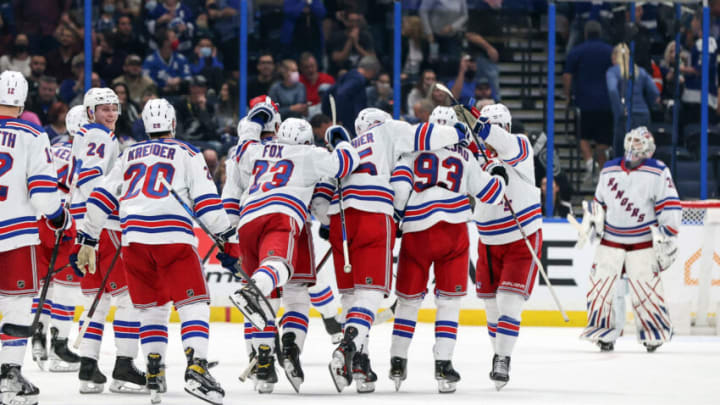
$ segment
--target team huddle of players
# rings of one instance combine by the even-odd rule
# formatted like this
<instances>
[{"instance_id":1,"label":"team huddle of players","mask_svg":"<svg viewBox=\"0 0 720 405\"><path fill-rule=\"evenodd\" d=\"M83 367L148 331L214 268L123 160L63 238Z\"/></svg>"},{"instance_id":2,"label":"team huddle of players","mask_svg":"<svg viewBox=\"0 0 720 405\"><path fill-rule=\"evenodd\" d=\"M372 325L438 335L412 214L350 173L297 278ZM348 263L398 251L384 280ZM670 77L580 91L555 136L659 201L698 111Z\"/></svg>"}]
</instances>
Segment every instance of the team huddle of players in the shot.
<instances>
[{"instance_id":1,"label":"team huddle of players","mask_svg":"<svg viewBox=\"0 0 720 405\"><path fill-rule=\"evenodd\" d=\"M355 381L357 392L373 392L377 378L368 355L369 333L383 299L392 291L392 251L398 237L401 242L395 289L397 295L389 372L397 390L407 377L407 354L433 265L436 308L434 359L439 392L454 392L461 375L452 366L461 299L466 293L470 244L467 223L474 220L479 234L476 293L485 303L489 336L494 349L489 376L499 390L509 381L510 358L519 333L522 305L531 295L538 269L523 236L538 256L542 245L540 192L534 183L533 151L527 136L511 134L511 115L503 104L490 105L479 111L461 106L435 108L428 122L412 126L372 107L361 112L354 123L357 136L353 140L343 126L333 125L325 133L326 148L313 146L313 132L306 120L282 119L270 97L257 97L238 126L239 141L226 163L227 181L220 196L200 150L174 138L176 118L172 105L162 98L148 101L141 114L149 139L120 150L112 130L121 111L117 96L108 88L91 88L66 117L72 143L51 146L42 129L20 119L28 86L20 73L7 71L0 74L0 265L0 309L3 315L0 387L3 403L35 404L40 391L20 374L27 340L22 329L33 332L33 358L53 371L78 371L81 393L102 393L107 379L97 366L105 320L112 303L117 307L113 323L116 351L111 392L149 392L154 404L166 390L165 365L170 310L174 306L180 318L182 343L187 360L185 391L207 402L221 405L225 392L210 373L207 359L210 299L194 234L195 223L210 235L221 251L217 256L223 266L246 282L230 298L246 318L244 331L250 363L243 376L251 376L259 393L270 393L278 381L275 358L298 393L304 378L301 362L311 304L323 307L333 296L327 286L318 287L310 223L313 216L322 223L321 236L329 239L341 305L337 341L328 367L338 393ZM652 137L646 130L627 134L628 160L611 161L602 174L594 209L583 222L583 235L602 236L601 247L622 261L645 261L627 272L631 287L651 291L638 298L645 307L662 298L657 273L668 266L678 222L673 209L677 197L664 164L650 159ZM611 292L623 266L616 261L595 265L590 280L599 287L590 292L588 326L583 336L597 342L613 342L617 330L610 300L595 301ZM646 310L640 336L650 351L671 338L672 330L662 305ZM95 312L82 316L77 355L67 345L79 288ZM52 280L50 292L33 305L41 279ZM138 353L138 339L146 360L145 373L133 365ZM632 199L639 191L629 181L644 183L649 197ZM662 231L650 241L650 228L658 222ZM641 225L625 228L626 220L615 215L624 215ZM41 311L40 323L30 325L34 311ZM285 311L278 321L275 314L281 304ZM617 187L626 192L627 198L616 197ZM49 330L51 336L50 353L45 347ZM650 184L649 175L663 178Z\"/></svg>"}]
</instances>

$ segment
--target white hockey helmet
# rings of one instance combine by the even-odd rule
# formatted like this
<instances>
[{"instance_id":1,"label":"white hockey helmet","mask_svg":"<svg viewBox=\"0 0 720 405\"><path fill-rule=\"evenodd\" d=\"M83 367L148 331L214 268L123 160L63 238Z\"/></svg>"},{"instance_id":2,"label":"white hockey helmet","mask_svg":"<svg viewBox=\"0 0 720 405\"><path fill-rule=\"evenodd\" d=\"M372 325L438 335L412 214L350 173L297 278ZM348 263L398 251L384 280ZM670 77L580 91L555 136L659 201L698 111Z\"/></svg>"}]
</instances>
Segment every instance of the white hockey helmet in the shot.
<instances>
[{"instance_id":1,"label":"white hockey helmet","mask_svg":"<svg viewBox=\"0 0 720 405\"><path fill-rule=\"evenodd\" d=\"M90 109L92 116L88 112L88 121L94 122L95 109L98 105L115 104L118 106L118 115L121 115L121 105L118 97L112 89L108 88L92 88L84 95L83 104L86 111Z\"/></svg>"},{"instance_id":2,"label":"white hockey helmet","mask_svg":"<svg viewBox=\"0 0 720 405\"><path fill-rule=\"evenodd\" d=\"M355 131L356 135L366 131L369 127L377 123L382 123L388 120L392 119L392 116L386 112L377 108L369 107L371 108L366 108L360 111L354 123L355 127Z\"/></svg>"},{"instance_id":3,"label":"white hockey helmet","mask_svg":"<svg viewBox=\"0 0 720 405\"><path fill-rule=\"evenodd\" d=\"M624 139L624 147L626 155L626 160L633 162L640 161L652 157L653 154L656 148L653 135L650 132L644 125L640 127L636 128L627 133Z\"/></svg>"},{"instance_id":4,"label":"white hockey helmet","mask_svg":"<svg viewBox=\"0 0 720 405\"><path fill-rule=\"evenodd\" d=\"M148 135L156 133L170 132L173 136L175 135L176 121L175 109L166 99L162 98L154 99L148 101L142 111L142 115L145 131Z\"/></svg>"},{"instance_id":5,"label":"white hockey helmet","mask_svg":"<svg viewBox=\"0 0 720 405\"><path fill-rule=\"evenodd\" d=\"M277 104L268 96L264 95L253 98L249 103L251 109L257 105L262 104L269 108L274 113L270 120L263 127L262 132L268 132L277 133L279 127L281 123L281 118Z\"/></svg>"},{"instance_id":6,"label":"white hockey helmet","mask_svg":"<svg viewBox=\"0 0 720 405\"><path fill-rule=\"evenodd\" d=\"M509 109L505 105L500 103L488 105L484 106L480 112L480 116L488 118L490 124L495 125L499 125L508 132L511 132L511 126L512 118Z\"/></svg>"},{"instance_id":7,"label":"white hockey helmet","mask_svg":"<svg viewBox=\"0 0 720 405\"><path fill-rule=\"evenodd\" d=\"M7 70L1 73L0 76L0 105L9 106L20 107L20 113L22 113L24 109L24 105L28 94L28 84L26 79L20 72Z\"/></svg>"},{"instance_id":8,"label":"white hockey helmet","mask_svg":"<svg viewBox=\"0 0 720 405\"><path fill-rule=\"evenodd\" d=\"M84 106L80 105L76 105L70 109L66 115L65 119L67 132L70 136L74 136L88 121Z\"/></svg>"},{"instance_id":9,"label":"white hockey helmet","mask_svg":"<svg viewBox=\"0 0 720 405\"><path fill-rule=\"evenodd\" d=\"M429 122L433 124L453 126L458 122L457 115L452 107L441 106L437 106L432 112L429 118Z\"/></svg>"},{"instance_id":10,"label":"white hockey helmet","mask_svg":"<svg viewBox=\"0 0 720 405\"><path fill-rule=\"evenodd\" d=\"M281 124L275 139L281 143L287 144L308 145L313 144L314 137L311 125L306 120L297 118L288 118Z\"/></svg>"}]
</instances>

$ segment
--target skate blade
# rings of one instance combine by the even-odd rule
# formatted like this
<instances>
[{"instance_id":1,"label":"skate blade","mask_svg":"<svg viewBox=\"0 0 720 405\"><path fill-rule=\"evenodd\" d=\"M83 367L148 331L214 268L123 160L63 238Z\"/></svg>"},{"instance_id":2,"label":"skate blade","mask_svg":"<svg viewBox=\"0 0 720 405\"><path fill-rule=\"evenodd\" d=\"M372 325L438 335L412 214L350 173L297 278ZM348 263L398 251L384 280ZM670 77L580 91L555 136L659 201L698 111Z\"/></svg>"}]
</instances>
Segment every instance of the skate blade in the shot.
<instances>
[{"instance_id":1,"label":"skate blade","mask_svg":"<svg viewBox=\"0 0 720 405\"><path fill-rule=\"evenodd\" d=\"M229 298L237 308L243 315L245 319L249 321L253 326L259 330L263 330L266 328L267 324L265 317L248 306L248 303L245 299L241 294L234 293L229 296Z\"/></svg>"},{"instance_id":2,"label":"skate blade","mask_svg":"<svg viewBox=\"0 0 720 405\"><path fill-rule=\"evenodd\" d=\"M114 393L133 394L147 394L150 392L146 386L141 386L130 382L118 380L113 380L110 386L109 390Z\"/></svg>"},{"instance_id":3,"label":"skate blade","mask_svg":"<svg viewBox=\"0 0 720 405\"><path fill-rule=\"evenodd\" d=\"M214 391L209 391L205 393L201 390L201 385L199 382L192 380L188 380L184 388L187 393L200 399L212 404L217 405L222 405L223 401L223 396L220 392Z\"/></svg>"},{"instance_id":4,"label":"skate blade","mask_svg":"<svg viewBox=\"0 0 720 405\"><path fill-rule=\"evenodd\" d=\"M445 380L438 380L438 389L439 393L453 393L456 391L456 387L457 383L456 382L452 382Z\"/></svg>"},{"instance_id":5,"label":"skate blade","mask_svg":"<svg viewBox=\"0 0 720 405\"><path fill-rule=\"evenodd\" d=\"M104 389L104 383L102 384L97 384L90 381L81 381L79 392L82 394L93 394L102 393Z\"/></svg>"},{"instance_id":6,"label":"skate blade","mask_svg":"<svg viewBox=\"0 0 720 405\"><path fill-rule=\"evenodd\" d=\"M500 391L502 388L506 386L508 382L506 381L494 381L495 386L496 390L496 391Z\"/></svg>"},{"instance_id":7,"label":"skate blade","mask_svg":"<svg viewBox=\"0 0 720 405\"><path fill-rule=\"evenodd\" d=\"M42 371L47 371L48 367L47 365L48 361L46 360L39 360L34 357L33 358L34 362L37 364L38 368Z\"/></svg>"},{"instance_id":8,"label":"skate blade","mask_svg":"<svg viewBox=\"0 0 720 405\"><path fill-rule=\"evenodd\" d=\"M285 360L283 363L283 367L285 371L285 375L292 386L296 393L299 393L299 388L305 379L295 376L295 369L293 366L291 361Z\"/></svg>"},{"instance_id":9,"label":"skate blade","mask_svg":"<svg viewBox=\"0 0 720 405\"><path fill-rule=\"evenodd\" d=\"M150 400L151 404L157 404L161 403L161 398L160 394L158 390L150 390Z\"/></svg>"},{"instance_id":10,"label":"skate blade","mask_svg":"<svg viewBox=\"0 0 720 405\"><path fill-rule=\"evenodd\" d=\"M336 389L339 394L343 389L349 385L349 382L342 372L344 367L344 358L338 358L334 356L329 364L328 368L334 383Z\"/></svg>"},{"instance_id":11,"label":"skate blade","mask_svg":"<svg viewBox=\"0 0 720 405\"><path fill-rule=\"evenodd\" d=\"M394 383L396 393L397 392L398 392L402 383L403 379L400 377L391 377L391 379Z\"/></svg>"},{"instance_id":12,"label":"skate blade","mask_svg":"<svg viewBox=\"0 0 720 405\"><path fill-rule=\"evenodd\" d=\"M275 383L265 382L267 381L258 380L256 388L257 388L257 392L261 394L269 394L273 392Z\"/></svg>"},{"instance_id":13,"label":"skate blade","mask_svg":"<svg viewBox=\"0 0 720 405\"><path fill-rule=\"evenodd\" d=\"M356 385L356 391L359 393L371 393L375 391L375 382L371 382L367 381L364 374L358 374L359 377L353 377Z\"/></svg>"},{"instance_id":14,"label":"skate blade","mask_svg":"<svg viewBox=\"0 0 720 405\"><path fill-rule=\"evenodd\" d=\"M38 404L38 395L18 395L14 393L3 393L2 404L11 405L34 405ZM7 398L3 397L7 396Z\"/></svg>"},{"instance_id":15,"label":"skate blade","mask_svg":"<svg viewBox=\"0 0 720 405\"><path fill-rule=\"evenodd\" d=\"M77 372L80 367L80 362L74 363L70 363L60 360L50 360L49 372Z\"/></svg>"}]
</instances>

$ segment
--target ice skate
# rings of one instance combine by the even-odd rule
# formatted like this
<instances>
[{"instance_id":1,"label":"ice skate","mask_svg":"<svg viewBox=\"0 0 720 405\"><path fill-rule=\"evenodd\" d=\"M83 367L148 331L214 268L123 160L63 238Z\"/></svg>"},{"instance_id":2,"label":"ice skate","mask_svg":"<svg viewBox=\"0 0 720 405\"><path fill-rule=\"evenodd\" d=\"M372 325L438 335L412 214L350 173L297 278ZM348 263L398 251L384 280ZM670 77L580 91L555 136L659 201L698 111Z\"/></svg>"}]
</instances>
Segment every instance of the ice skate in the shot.
<instances>
[{"instance_id":1,"label":"ice skate","mask_svg":"<svg viewBox=\"0 0 720 405\"><path fill-rule=\"evenodd\" d=\"M371 368L370 360L367 354L359 352L356 352L353 359L352 368L352 375L356 385L356 389L358 393L370 393L375 391L375 383L377 380L377 376Z\"/></svg>"},{"instance_id":2,"label":"ice skate","mask_svg":"<svg viewBox=\"0 0 720 405\"><path fill-rule=\"evenodd\" d=\"M147 394L149 392L147 386L147 380L145 374L136 368L131 357L117 356L115 365L112 376L113 380L110 387L110 391L117 393Z\"/></svg>"},{"instance_id":3,"label":"ice skate","mask_svg":"<svg viewBox=\"0 0 720 405\"><path fill-rule=\"evenodd\" d=\"M57 328L51 326L51 348L49 356L50 360L49 370L52 372L75 372L79 370L80 366L80 357L68 348L68 338L61 339L57 338L58 332Z\"/></svg>"},{"instance_id":4,"label":"ice skate","mask_svg":"<svg viewBox=\"0 0 720 405\"><path fill-rule=\"evenodd\" d=\"M228 297L244 316L253 326L259 330L264 330L267 325L268 315L273 313L266 310L263 299L256 290L248 286L246 286L236 291Z\"/></svg>"},{"instance_id":5,"label":"ice skate","mask_svg":"<svg viewBox=\"0 0 720 405\"><path fill-rule=\"evenodd\" d=\"M1 400L2 404L11 405L34 405L38 403L39 389L23 377L21 370L21 366L14 364L2 364L0 371L0 386Z\"/></svg>"},{"instance_id":6,"label":"ice skate","mask_svg":"<svg viewBox=\"0 0 720 405\"><path fill-rule=\"evenodd\" d=\"M656 351L661 345L662 347L662 343L650 344L652 343L643 343L643 345L648 353L652 353Z\"/></svg>"},{"instance_id":7,"label":"ice skate","mask_svg":"<svg viewBox=\"0 0 720 405\"><path fill-rule=\"evenodd\" d=\"M33 334L31 339L32 349L32 356L33 360L38 366L42 371L46 370L47 363L48 359L47 344L47 335L43 331L43 323L39 322L36 330Z\"/></svg>"},{"instance_id":8,"label":"ice skate","mask_svg":"<svg viewBox=\"0 0 720 405\"><path fill-rule=\"evenodd\" d=\"M80 385L79 392L83 394L101 393L104 389L104 385L107 380L105 375L99 370L97 360L86 357L80 357L80 366L79 373Z\"/></svg>"},{"instance_id":9,"label":"ice skate","mask_svg":"<svg viewBox=\"0 0 720 405\"><path fill-rule=\"evenodd\" d=\"M397 356L392 356L390 362L391 368L389 373L389 377L394 383L396 392L397 390L398 392L402 382L406 379L407 375L407 359L402 358Z\"/></svg>"},{"instance_id":10,"label":"ice skate","mask_svg":"<svg viewBox=\"0 0 720 405\"><path fill-rule=\"evenodd\" d=\"M510 360L510 356L500 356L495 354L493 358L492 365L492 369L489 375L491 380L495 381L496 390L500 390L507 384L509 380Z\"/></svg>"},{"instance_id":11,"label":"ice skate","mask_svg":"<svg viewBox=\"0 0 720 405\"><path fill-rule=\"evenodd\" d=\"M438 391L441 393L455 393L457 383L461 378L458 372L454 369L451 360L435 360L435 378L438 382Z\"/></svg>"},{"instance_id":12,"label":"ice skate","mask_svg":"<svg viewBox=\"0 0 720 405\"><path fill-rule=\"evenodd\" d=\"M272 349L268 345L262 344L258 347L257 361L256 386L258 393L272 393L274 386L278 381L277 374L275 368L275 360Z\"/></svg>"},{"instance_id":13,"label":"ice skate","mask_svg":"<svg viewBox=\"0 0 720 405\"><path fill-rule=\"evenodd\" d=\"M164 368L162 361L161 355L157 353L149 353L147 361L147 371L146 375L147 381L147 387L150 393L150 400L152 404L157 404L161 402L161 398L160 393L166 392Z\"/></svg>"},{"instance_id":14,"label":"ice skate","mask_svg":"<svg viewBox=\"0 0 720 405\"><path fill-rule=\"evenodd\" d=\"M359 334L355 327L350 326L345 329L343 338L338 346L333 352L331 361L328 366L331 375L337 391L340 392L346 387L350 385L352 381L352 376L351 372L352 360L356 351L356 347L353 339Z\"/></svg>"},{"instance_id":15,"label":"ice skate","mask_svg":"<svg viewBox=\"0 0 720 405\"><path fill-rule=\"evenodd\" d=\"M342 326L337 320L335 316L332 316L327 318L323 317L322 319L327 333L331 336L331 340L332 344L338 344L342 339Z\"/></svg>"},{"instance_id":16,"label":"ice skate","mask_svg":"<svg viewBox=\"0 0 720 405\"><path fill-rule=\"evenodd\" d=\"M257 355L255 349L253 348L251 353L248 356L248 367L244 371L238 378L241 382L245 382L248 378L255 383L257 379L257 361L256 359Z\"/></svg>"},{"instance_id":17,"label":"ice skate","mask_svg":"<svg viewBox=\"0 0 720 405\"><path fill-rule=\"evenodd\" d=\"M597 344L601 351L604 352L610 352L614 350L614 342L608 342L598 341Z\"/></svg>"},{"instance_id":18,"label":"ice skate","mask_svg":"<svg viewBox=\"0 0 720 405\"><path fill-rule=\"evenodd\" d=\"M215 380L209 372L207 360L194 357L194 348L188 347L185 352L188 362L188 366L185 373L185 391L198 398L215 405L221 405L225 394L219 383Z\"/></svg>"},{"instance_id":19,"label":"ice skate","mask_svg":"<svg viewBox=\"0 0 720 405\"><path fill-rule=\"evenodd\" d=\"M299 387L304 381L304 373L300 361L300 350L295 341L296 335L292 332L283 334L282 339L283 366L286 376L296 392L299 393Z\"/></svg>"}]
</instances>

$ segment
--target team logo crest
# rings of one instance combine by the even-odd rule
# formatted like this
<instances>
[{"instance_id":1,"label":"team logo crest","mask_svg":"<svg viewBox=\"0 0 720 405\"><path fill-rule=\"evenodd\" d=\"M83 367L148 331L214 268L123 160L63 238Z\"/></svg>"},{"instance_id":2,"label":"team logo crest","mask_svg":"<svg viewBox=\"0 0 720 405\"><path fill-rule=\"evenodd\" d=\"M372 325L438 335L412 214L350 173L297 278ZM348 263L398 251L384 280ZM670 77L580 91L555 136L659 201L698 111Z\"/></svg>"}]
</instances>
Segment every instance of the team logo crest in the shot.
<instances>
[{"instance_id":1,"label":"team logo crest","mask_svg":"<svg viewBox=\"0 0 720 405\"><path fill-rule=\"evenodd\" d=\"M111 282L110 285L111 289L113 289L113 290L117 288L117 284L115 282Z\"/></svg>"},{"instance_id":2,"label":"team logo crest","mask_svg":"<svg viewBox=\"0 0 720 405\"><path fill-rule=\"evenodd\" d=\"M275 255L274 254L274 250L272 249L268 251L268 255L271 256Z\"/></svg>"},{"instance_id":3,"label":"team logo crest","mask_svg":"<svg viewBox=\"0 0 720 405\"><path fill-rule=\"evenodd\" d=\"M366 284L370 285L371 284L373 283L373 278L371 277L366 277L365 280Z\"/></svg>"},{"instance_id":4,"label":"team logo crest","mask_svg":"<svg viewBox=\"0 0 720 405\"><path fill-rule=\"evenodd\" d=\"M188 297L192 297L196 294L194 294L194 290L193 289L189 289L185 291L187 292L186 293Z\"/></svg>"},{"instance_id":5,"label":"team logo crest","mask_svg":"<svg viewBox=\"0 0 720 405\"><path fill-rule=\"evenodd\" d=\"M25 281L23 280L18 280L17 283L18 288L24 288L25 286Z\"/></svg>"},{"instance_id":6,"label":"team logo crest","mask_svg":"<svg viewBox=\"0 0 720 405\"><path fill-rule=\"evenodd\" d=\"M69 274L67 276L66 274L66 279L67 281L71 281L73 280L73 276Z\"/></svg>"},{"instance_id":7,"label":"team logo crest","mask_svg":"<svg viewBox=\"0 0 720 405\"><path fill-rule=\"evenodd\" d=\"M462 290L462 286L460 285L456 285L455 288L455 292L461 292Z\"/></svg>"},{"instance_id":8,"label":"team logo crest","mask_svg":"<svg viewBox=\"0 0 720 405\"><path fill-rule=\"evenodd\" d=\"M477 280L476 285L477 289L481 289L482 287L482 282L478 281Z\"/></svg>"}]
</instances>

